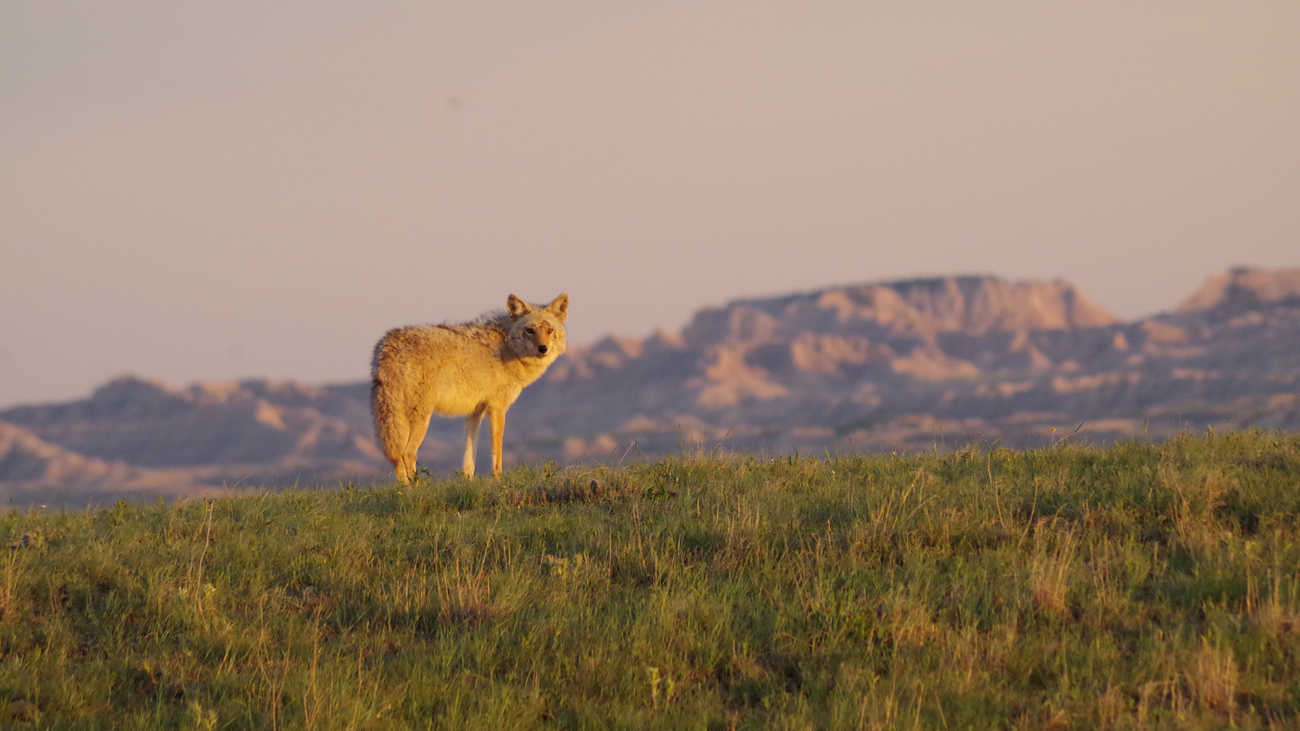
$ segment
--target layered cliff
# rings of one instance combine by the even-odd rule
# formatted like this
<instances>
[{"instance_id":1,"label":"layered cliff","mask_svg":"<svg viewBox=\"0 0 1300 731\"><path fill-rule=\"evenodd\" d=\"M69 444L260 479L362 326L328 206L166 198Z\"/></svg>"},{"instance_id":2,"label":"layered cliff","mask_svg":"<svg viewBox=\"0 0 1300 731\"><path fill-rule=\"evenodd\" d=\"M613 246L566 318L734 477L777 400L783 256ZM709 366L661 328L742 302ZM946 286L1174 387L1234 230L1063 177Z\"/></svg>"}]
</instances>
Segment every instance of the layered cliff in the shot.
<instances>
[{"instance_id":1,"label":"layered cliff","mask_svg":"<svg viewBox=\"0 0 1300 731\"><path fill-rule=\"evenodd\" d=\"M597 429L617 442L667 448L685 423L690 438L768 450L925 448L938 440L995 439L1018 446L1039 443L1082 425L1093 437L1110 439L1142 433L1164 435L1185 428L1299 425L1292 400L1300 367L1297 311L1284 296L1258 300L1256 308L1228 318L1224 310L1243 306L1241 296L1133 323L1123 323L1064 283L1010 283L990 278L929 279L831 290L774 299L740 301L700 313L676 340L662 335L644 344L607 340L571 357L530 397L547 407L527 411L536 428L570 436ZM1248 277L1261 291L1278 292L1293 273L1253 272Z\"/></svg>"},{"instance_id":2,"label":"layered cliff","mask_svg":"<svg viewBox=\"0 0 1300 731\"><path fill-rule=\"evenodd\" d=\"M1300 272L1238 269L1211 279L1174 312L1123 323L1065 282L1010 282L991 277L942 278L842 287L780 297L740 300L700 311L680 333L662 331L644 339L613 337L571 351L521 397L509 414L506 461L628 459L701 446L772 452L930 449L974 440L1029 447L1064 438L1160 438L1188 429L1300 428ZM64 467L35 468L29 457L0 457L0 486L83 486L89 490L172 479L177 485L272 484L329 477L384 476L389 468L373 444L365 383L326 387L259 381L174 388L139 378L113 380L83 401L0 410L13 455L40 452ZM435 418L420 458L441 473L458 467L463 422Z\"/></svg>"}]
</instances>

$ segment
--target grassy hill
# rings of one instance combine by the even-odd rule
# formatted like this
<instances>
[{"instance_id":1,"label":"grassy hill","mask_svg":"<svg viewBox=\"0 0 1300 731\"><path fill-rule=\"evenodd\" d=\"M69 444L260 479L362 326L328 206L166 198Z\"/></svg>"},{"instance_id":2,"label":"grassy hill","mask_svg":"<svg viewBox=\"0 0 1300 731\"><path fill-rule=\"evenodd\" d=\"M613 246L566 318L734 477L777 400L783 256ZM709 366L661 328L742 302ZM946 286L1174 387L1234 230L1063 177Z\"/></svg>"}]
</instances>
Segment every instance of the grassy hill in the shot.
<instances>
[{"instance_id":1,"label":"grassy hill","mask_svg":"<svg viewBox=\"0 0 1300 731\"><path fill-rule=\"evenodd\" d=\"M1096 448L1063 443L1038 451L968 449L945 455L757 458L708 454L596 470L519 468L497 481L426 480L408 488L330 488L73 513L14 512L0 519L0 633L0 725L17 728L493 728L1144 728L1293 727L1300 719L1300 439L1289 434L1242 433Z\"/></svg>"}]
</instances>

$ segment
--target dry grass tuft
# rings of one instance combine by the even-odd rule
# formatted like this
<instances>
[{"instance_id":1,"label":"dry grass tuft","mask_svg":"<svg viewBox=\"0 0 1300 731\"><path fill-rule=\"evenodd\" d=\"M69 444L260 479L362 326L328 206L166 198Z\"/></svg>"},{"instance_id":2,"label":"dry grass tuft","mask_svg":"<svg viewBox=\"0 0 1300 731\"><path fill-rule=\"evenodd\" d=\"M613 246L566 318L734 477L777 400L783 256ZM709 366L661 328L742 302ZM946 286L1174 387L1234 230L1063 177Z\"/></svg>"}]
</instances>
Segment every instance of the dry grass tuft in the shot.
<instances>
[{"instance_id":1,"label":"dry grass tuft","mask_svg":"<svg viewBox=\"0 0 1300 731\"><path fill-rule=\"evenodd\" d=\"M1191 662L1184 675L1190 697L1201 707L1231 715L1236 707L1236 694L1239 678L1239 669L1231 649L1215 646L1206 638L1202 638L1200 646L1193 656Z\"/></svg>"}]
</instances>

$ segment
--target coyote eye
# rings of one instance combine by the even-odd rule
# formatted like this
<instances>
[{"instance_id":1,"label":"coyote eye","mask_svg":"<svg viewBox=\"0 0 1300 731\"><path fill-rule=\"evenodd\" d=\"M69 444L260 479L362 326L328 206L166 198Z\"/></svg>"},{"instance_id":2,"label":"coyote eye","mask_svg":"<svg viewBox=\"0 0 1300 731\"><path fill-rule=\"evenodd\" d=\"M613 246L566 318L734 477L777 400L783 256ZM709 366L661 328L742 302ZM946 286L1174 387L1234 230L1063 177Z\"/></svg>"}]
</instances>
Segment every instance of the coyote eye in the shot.
<instances>
[{"instance_id":1,"label":"coyote eye","mask_svg":"<svg viewBox=\"0 0 1300 731\"><path fill-rule=\"evenodd\" d=\"M525 333L529 335L536 335L536 331L534 327L529 327L525 329Z\"/></svg>"}]
</instances>

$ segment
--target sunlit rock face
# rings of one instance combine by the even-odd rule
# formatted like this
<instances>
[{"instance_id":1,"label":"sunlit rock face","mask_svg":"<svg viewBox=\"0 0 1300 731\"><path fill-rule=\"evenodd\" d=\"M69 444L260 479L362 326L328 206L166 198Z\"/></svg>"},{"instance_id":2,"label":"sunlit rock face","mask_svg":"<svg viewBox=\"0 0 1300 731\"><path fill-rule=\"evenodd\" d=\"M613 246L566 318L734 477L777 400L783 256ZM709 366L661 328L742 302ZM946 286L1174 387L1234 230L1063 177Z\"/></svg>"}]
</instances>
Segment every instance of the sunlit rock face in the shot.
<instances>
[{"instance_id":1,"label":"sunlit rock face","mask_svg":"<svg viewBox=\"0 0 1300 731\"><path fill-rule=\"evenodd\" d=\"M612 335L586 347L573 347L509 410L505 462L607 462L716 448L778 453L925 450L979 442L1024 447L1050 443L1069 433L1076 439L1162 438L1189 429L1300 428L1300 271L1237 269L1212 278L1173 312L1123 323L1066 282L1012 282L990 277L954 277L840 287L777 297L746 299L699 311L682 332L659 331L644 339ZM127 376L110 381L85 400L0 410L0 491L141 489L170 483L179 492L243 485L275 485L343 479L386 480L390 469L373 443L366 382L322 387L257 380L176 387ZM463 421L434 418L421 452L422 464L443 475L459 467Z\"/></svg>"},{"instance_id":2,"label":"sunlit rock face","mask_svg":"<svg viewBox=\"0 0 1300 731\"><path fill-rule=\"evenodd\" d=\"M1176 312L1182 314L1214 311L1249 310L1271 305L1300 306L1300 269L1280 270L1270 270L1247 268L1234 268L1228 272L1211 278L1195 293L1177 307Z\"/></svg>"}]
</instances>

